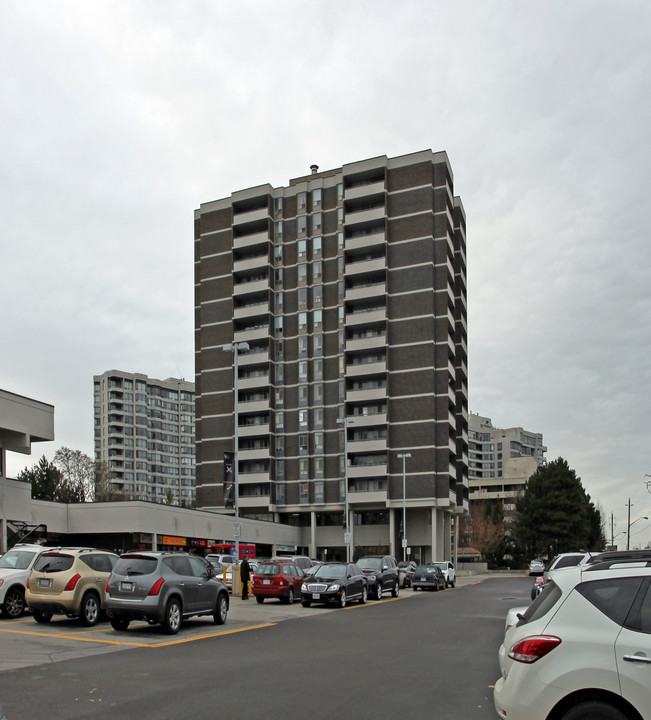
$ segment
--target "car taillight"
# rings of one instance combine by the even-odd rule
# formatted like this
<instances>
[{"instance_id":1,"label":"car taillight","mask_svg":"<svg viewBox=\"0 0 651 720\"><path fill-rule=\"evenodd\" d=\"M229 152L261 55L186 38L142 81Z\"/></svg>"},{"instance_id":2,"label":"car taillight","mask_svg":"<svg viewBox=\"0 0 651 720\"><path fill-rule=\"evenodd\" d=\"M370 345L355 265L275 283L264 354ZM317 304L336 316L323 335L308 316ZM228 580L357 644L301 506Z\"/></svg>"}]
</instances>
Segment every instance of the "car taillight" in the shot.
<instances>
[{"instance_id":1,"label":"car taillight","mask_svg":"<svg viewBox=\"0 0 651 720\"><path fill-rule=\"evenodd\" d=\"M543 583L543 577L540 576L535 579L535 585L539 585L539 584Z\"/></svg>"},{"instance_id":2,"label":"car taillight","mask_svg":"<svg viewBox=\"0 0 651 720\"><path fill-rule=\"evenodd\" d=\"M107 578L105 585L105 593L109 594L109 583Z\"/></svg>"},{"instance_id":3,"label":"car taillight","mask_svg":"<svg viewBox=\"0 0 651 720\"><path fill-rule=\"evenodd\" d=\"M543 636L533 636L525 638L514 644L509 651L508 656L512 659L519 662L530 664L535 662L550 652L562 642L561 639L555 636Z\"/></svg>"},{"instance_id":4,"label":"car taillight","mask_svg":"<svg viewBox=\"0 0 651 720\"><path fill-rule=\"evenodd\" d=\"M76 586L76 585L81 577L80 574L77 573L69 580L64 589L64 591L73 591Z\"/></svg>"},{"instance_id":5,"label":"car taillight","mask_svg":"<svg viewBox=\"0 0 651 720\"><path fill-rule=\"evenodd\" d=\"M148 594L148 596L155 596L159 594L160 590L163 585L165 581L164 578L159 578L154 584L151 588Z\"/></svg>"},{"instance_id":6,"label":"car taillight","mask_svg":"<svg viewBox=\"0 0 651 720\"><path fill-rule=\"evenodd\" d=\"M29 577L26 582L26 588L28 589L30 588Z\"/></svg>"}]
</instances>

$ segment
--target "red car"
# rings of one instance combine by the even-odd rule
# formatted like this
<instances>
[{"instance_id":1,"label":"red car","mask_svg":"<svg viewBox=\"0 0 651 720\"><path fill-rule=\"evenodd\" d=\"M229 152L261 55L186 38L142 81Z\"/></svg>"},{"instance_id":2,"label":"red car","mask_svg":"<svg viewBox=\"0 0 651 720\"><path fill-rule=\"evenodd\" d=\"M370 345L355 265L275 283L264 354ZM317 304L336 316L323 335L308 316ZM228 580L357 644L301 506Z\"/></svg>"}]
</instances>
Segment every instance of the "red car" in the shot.
<instances>
[{"instance_id":1,"label":"red car","mask_svg":"<svg viewBox=\"0 0 651 720\"><path fill-rule=\"evenodd\" d=\"M301 597L301 586L305 576L303 570L293 562L272 561L259 563L252 577L252 592L258 603L263 603L266 598L278 598L282 602L290 604Z\"/></svg>"}]
</instances>

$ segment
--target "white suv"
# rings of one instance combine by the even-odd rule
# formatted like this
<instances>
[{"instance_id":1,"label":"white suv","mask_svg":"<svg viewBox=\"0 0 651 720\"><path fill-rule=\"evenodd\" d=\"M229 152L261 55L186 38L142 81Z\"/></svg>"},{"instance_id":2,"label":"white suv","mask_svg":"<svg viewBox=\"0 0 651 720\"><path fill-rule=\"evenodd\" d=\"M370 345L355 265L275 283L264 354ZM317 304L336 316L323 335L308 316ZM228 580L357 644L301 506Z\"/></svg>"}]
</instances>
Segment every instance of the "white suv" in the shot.
<instances>
[{"instance_id":1,"label":"white suv","mask_svg":"<svg viewBox=\"0 0 651 720\"><path fill-rule=\"evenodd\" d=\"M590 564L553 571L544 590L528 608L518 623L506 632L498 655L502 675L495 685L494 696L495 708L500 718L514 720L651 720L651 550L603 553Z\"/></svg>"},{"instance_id":2,"label":"white suv","mask_svg":"<svg viewBox=\"0 0 651 720\"><path fill-rule=\"evenodd\" d=\"M17 618L22 615L26 607L25 598L25 587L35 561L43 551L50 549L40 545L30 544L17 544L0 557L0 610L5 617L12 618Z\"/></svg>"}]
</instances>

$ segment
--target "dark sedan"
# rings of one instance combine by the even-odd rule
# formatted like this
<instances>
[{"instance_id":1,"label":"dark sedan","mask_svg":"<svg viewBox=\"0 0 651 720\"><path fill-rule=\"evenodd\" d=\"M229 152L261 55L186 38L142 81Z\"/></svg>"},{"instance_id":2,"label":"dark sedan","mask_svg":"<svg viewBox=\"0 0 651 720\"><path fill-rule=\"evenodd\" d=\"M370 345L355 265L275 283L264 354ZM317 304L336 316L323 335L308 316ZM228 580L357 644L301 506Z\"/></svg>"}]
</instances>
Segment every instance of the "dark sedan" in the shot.
<instances>
[{"instance_id":1,"label":"dark sedan","mask_svg":"<svg viewBox=\"0 0 651 720\"><path fill-rule=\"evenodd\" d=\"M329 603L344 607L349 600L358 600L361 604L366 603L368 595L368 582L365 576L355 563L329 562L321 564L312 575L303 582L301 589L301 600L303 607L308 607L313 603Z\"/></svg>"},{"instance_id":2,"label":"dark sedan","mask_svg":"<svg viewBox=\"0 0 651 720\"><path fill-rule=\"evenodd\" d=\"M419 566L415 569L412 581L412 587L414 591L421 589L429 589L437 591L446 587L446 583L445 578L438 564L432 563L433 564Z\"/></svg>"}]
</instances>

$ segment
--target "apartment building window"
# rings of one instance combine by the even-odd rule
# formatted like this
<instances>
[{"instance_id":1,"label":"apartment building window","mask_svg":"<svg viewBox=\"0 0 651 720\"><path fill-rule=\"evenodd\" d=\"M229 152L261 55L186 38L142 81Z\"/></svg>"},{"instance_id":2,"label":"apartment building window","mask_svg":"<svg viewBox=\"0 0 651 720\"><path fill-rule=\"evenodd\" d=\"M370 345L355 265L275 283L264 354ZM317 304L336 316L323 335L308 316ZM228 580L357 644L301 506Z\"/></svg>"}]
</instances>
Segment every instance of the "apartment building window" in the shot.
<instances>
[{"instance_id":1,"label":"apartment building window","mask_svg":"<svg viewBox=\"0 0 651 720\"><path fill-rule=\"evenodd\" d=\"M323 428L323 422L324 412L322 408L316 408L313 412L314 428Z\"/></svg>"},{"instance_id":2,"label":"apartment building window","mask_svg":"<svg viewBox=\"0 0 651 720\"><path fill-rule=\"evenodd\" d=\"M313 304L318 305L322 304L323 293L323 289L321 285L313 286Z\"/></svg>"},{"instance_id":3,"label":"apartment building window","mask_svg":"<svg viewBox=\"0 0 651 720\"><path fill-rule=\"evenodd\" d=\"M309 503L309 483L305 482L299 484L300 490L300 503ZM304 479L308 477L308 465L307 460L300 460L299 463L299 470L300 478Z\"/></svg>"},{"instance_id":4,"label":"apartment building window","mask_svg":"<svg viewBox=\"0 0 651 720\"><path fill-rule=\"evenodd\" d=\"M344 224L344 212L343 207L339 207L338 209L337 207L337 224L340 226Z\"/></svg>"},{"instance_id":5,"label":"apartment building window","mask_svg":"<svg viewBox=\"0 0 651 720\"><path fill-rule=\"evenodd\" d=\"M297 220L297 233L300 237L300 235L305 235L307 231L307 216L299 216Z\"/></svg>"},{"instance_id":6,"label":"apartment building window","mask_svg":"<svg viewBox=\"0 0 651 720\"><path fill-rule=\"evenodd\" d=\"M281 340L277 340L275 341L275 345L276 353L275 358L277 361L283 359L284 352L284 348L283 341Z\"/></svg>"},{"instance_id":7,"label":"apartment building window","mask_svg":"<svg viewBox=\"0 0 651 720\"><path fill-rule=\"evenodd\" d=\"M298 243L298 255L299 259L301 258L305 258L307 254L307 240L299 240Z\"/></svg>"},{"instance_id":8,"label":"apartment building window","mask_svg":"<svg viewBox=\"0 0 651 720\"><path fill-rule=\"evenodd\" d=\"M276 504L281 505L285 504L285 484L282 482L276 482Z\"/></svg>"},{"instance_id":9,"label":"apartment building window","mask_svg":"<svg viewBox=\"0 0 651 720\"><path fill-rule=\"evenodd\" d=\"M308 340L307 336L302 336L298 338L298 353L299 357L307 357L308 353Z\"/></svg>"},{"instance_id":10,"label":"apartment building window","mask_svg":"<svg viewBox=\"0 0 651 720\"><path fill-rule=\"evenodd\" d=\"M313 238L312 245L312 257L320 257L322 252L322 239L321 235Z\"/></svg>"},{"instance_id":11,"label":"apartment building window","mask_svg":"<svg viewBox=\"0 0 651 720\"><path fill-rule=\"evenodd\" d=\"M282 221L276 221L274 224L274 235L275 239L282 239L283 235L283 225Z\"/></svg>"},{"instance_id":12,"label":"apartment building window","mask_svg":"<svg viewBox=\"0 0 651 720\"><path fill-rule=\"evenodd\" d=\"M314 477L324 477L324 461L322 457L318 457L313 459L314 467Z\"/></svg>"},{"instance_id":13,"label":"apartment building window","mask_svg":"<svg viewBox=\"0 0 651 720\"><path fill-rule=\"evenodd\" d=\"M306 455L308 452L308 435L304 433L299 435L299 455Z\"/></svg>"},{"instance_id":14,"label":"apartment building window","mask_svg":"<svg viewBox=\"0 0 651 720\"><path fill-rule=\"evenodd\" d=\"M305 307L307 304L307 288L299 288L298 291L298 303L299 307Z\"/></svg>"},{"instance_id":15,"label":"apartment building window","mask_svg":"<svg viewBox=\"0 0 651 720\"><path fill-rule=\"evenodd\" d=\"M308 385L299 385L299 405L304 406L308 404Z\"/></svg>"},{"instance_id":16,"label":"apartment building window","mask_svg":"<svg viewBox=\"0 0 651 720\"><path fill-rule=\"evenodd\" d=\"M337 259L337 267L338 275L341 276L344 274L344 260L343 256L338 256Z\"/></svg>"},{"instance_id":17,"label":"apartment building window","mask_svg":"<svg viewBox=\"0 0 651 720\"><path fill-rule=\"evenodd\" d=\"M314 483L315 496L314 501L320 503L324 502L324 481L319 481Z\"/></svg>"},{"instance_id":18,"label":"apartment building window","mask_svg":"<svg viewBox=\"0 0 651 720\"><path fill-rule=\"evenodd\" d=\"M278 384L282 384L284 381L284 368L283 364L279 363L275 368L275 379Z\"/></svg>"},{"instance_id":19,"label":"apartment building window","mask_svg":"<svg viewBox=\"0 0 651 720\"><path fill-rule=\"evenodd\" d=\"M281 459L276 459L276 481L280 481L284 480L285 476L285 461Z\"/></svg>"},{"instance_id":20,"label":"apartment building window","mask_svg":"<svg viewBox=\"0 0 651 720\"><path fill-rule=\"evenodd\" d=\"M299 420L299 427L302 428L307 428L308 426L308 410L302 409L304 410L299 410L298 414Z\"/></svg>"},{"instance_id":21,"label":"apartment building window","mask_svg":"<svg viewBox=\"0 0 651 720\"><path fill-rule=\"evenodd\" d=\"M275 262L280 263L282 263L283 254L283 250L282 245L276 245L274 249L274 256Z\"/></svg>"},{"instance_id":22,"label":"apartment building window","mask_svg":"<svg viewBox=\"0 0 651 720\"><path fill-rule=\"evenodd\" d=\"M282 291L275 293L275 308L276 312L282 312L283 306L283 293Z\"/></svg>"},{"instance_id":23,"label":"apartment building window","mask_svg":"<svg viewBox=\"0 0 651 720\"><path fill-rule=\"evenodd\" d=\"M307 279L307 263L302 263L298 265L298 283L306 283Z\"/></svg>"},{"instance_id":24,"label":"apartment building window","mask_svg":"<svg viewBox=\"0 0 651 720\"><path fill-rule=\"evenodd\" d=\"M275 330L277 335L282 334L283 330L283 317L278 315L275 319Z\"/></svg>"},{"instance_id":25,"label":"apartment building window","mask_svg":"<svg viewBox=\"0 0 651 720\"><path fill-rule=\"evenodd\" d=\"M299 374L299 382L307 382L308 376L308 364L307 359L299 362L298 366Z\"/></svg>"},{"instance_id":26,"label":"apartment building window","mask_svg":"<svg viewBox=\"0 0 651 720\"><path fill-rule=\"evenodd\" d=\"M344 312L344 307L339 305L338 310L338 323L343 325L345 317Z\"/></svg>"},{"instance_id":27,"label":"apartment building window","mask_svg":"<svg viewBox=\"0 0 651 720\"><path fill-rule=\"evenodd\" d=\"M318 309L313 311L313 329L318 329L322 327L322 310Z\"/></svg>"},{"instance_id":28,"label":"apartment building window","mask_svg":"<svg viewBox=\"0 0 651 720\"><path fill-rule=\"evenodd\" d=\"M278 287L282 287L283 285L283 269L281 268L276 268L274 272L274 278L275 286Z\"/></svg>"},{"instance_id":29,"label":"apartment building window","mask_svg":"<svg viewBox=\"0 0 651 720\"><path fill-rule=\"evenodd\" d=\"M338 185L337 183L337 201L340 202L343 200L344 192L343 183L339 183Z\"/></svg>"},{"instance_id":30,"label":"apartment building window","mask_svg":"<svg viewBox=\"0 0 651 720\"><path fill-rule=\"evenodd\" d=\"M338 298L341 302L345 296L345 286L343 281L339 281L337 284Z\"/></svg>"},{"instance_id":31,"label":"apartment building window","mask_svg":"<svg viewBox=\"0 0 651 720\"><path fill-rule=\"evenodd\" d=\"M322 212L317 212L312 214L312 234L320 233L322 229Z\"/></svg>"},{"instance_id":32,"label":"apartment building window","mask_svg":"<svg viewBox=\"0 0 651 720\"><path fill-rule=\"evenodd\" d=\"M323 403L323 383L316 383L313 385L314 403Z\"/></svg>"},{"instance_id":33,"label":"apartment building window","mask_svg":"<svg viewBox=\"0 0 651 720\"><path fill-rule=\"evenodd\" d=\"M313 380L322 380L323 376L323 361L319 359L313 361Z\"/></svg>"},{"instance_id":34,"label":"apartment building window","mask_svg":"<svg viewBox=\"0 0 651 720\"><path fill-rule=\"evenodd\" d=\"M282 411L277 411L275 414L275 420L276 430L280 430L284 428L284 412Z\"/></svg>"},{"instance_id":35,"label":"apartment building window","mask_svg":"<svg viewBox=\"0 0 651 720\"><path fill-rule=\"evenodd\" d=\"M276 388L275 393L275 400L276 406L283 406L284 402L284 393L283 388Z\"/></svg>"},{"instance_id":36,"label":"apartment building window","mask_svg":"<svg viewBox=\"0 0 651 720\"><path fill-rule=\"evenodd\" d=\"M321 356L323 353L323 335L320 333L313 335L313 356Z\"/></svg>"},{"instance_id":37,"label":"apartment building window","mask_svg":"<svg viewBox=\"0 0 651 720\"><path fill-rule=\"evenodd\" d=\"M345 338L344 331L339 329L338 334L338 350L339 352L343 352L345 348Z\"/></svg>"},{"instance_id":38,"label":"apartment building window","mask_svg":"<svg viewBox=\"0 0 651 720\"><path fill-rule=\"evenodd\" d=\"M298 317L298 332L307 332L307 312L299 312Z\"/></svg>"},{"instance_id":39,"label":"apartment building window","mask_svg":"<svg viewBox=\"0 0 651 720\"><path fill-rule=\"evenodd\" d=\"M297 207L299 212L304 212L306 208L306 204L307 197L306 192L299 192L297 195Z\"/></svg>"},{"instance_id":40,"label":"apartment building window","mask_svg":"<svg viewBox=\"0 0 651 720\"><path fill-rule=\"evenodd\" d=\"M339 375L340 377L344 376L345 372L345 359L343 355L338 356L338 365Z\"/></svg>"},{"instance_id":41,"label":"apartment building window","mask_svg":"<svg viewBox=\"0 0 651 720\"><path fill-rule=\"evenodd\" d=\"M316 432L314 435L314 452L318 454L323 453L324 447L323 441L324 437L323 432Z\"/></svg>"},{"instance_id":42,"label":"apartment building window","mask_svg":"<svg viewBox=\"0 0 651 720\"><path fill-rule=\"evenodd\" d=\"M339 388L339 402L344 402L345 400L345 382L344 380L340 380L338 384Z\"/></svg>"},{"instance_id":43,"label":"apartment building window","mask_svg":"<svg viewBox=\"0 0 651 720\"><path fill-rule=\"evenodd\" d=\"M322 276L322 265L321 261L315 261L312 266L312 273L313 281L319 281Z\"/></svg>"},{"instance_id":44,"label":"apartment building window","mask_svg":"<svg viewBox=\"0 0 651 720\"><path fill-rule=\"evenodd\" d=\"M319 188L317 188L312 191L312 208L320 207L322 200L322 190Z\"/></svg>"}]
</instances>

